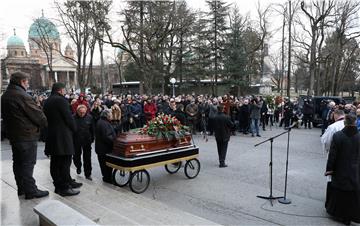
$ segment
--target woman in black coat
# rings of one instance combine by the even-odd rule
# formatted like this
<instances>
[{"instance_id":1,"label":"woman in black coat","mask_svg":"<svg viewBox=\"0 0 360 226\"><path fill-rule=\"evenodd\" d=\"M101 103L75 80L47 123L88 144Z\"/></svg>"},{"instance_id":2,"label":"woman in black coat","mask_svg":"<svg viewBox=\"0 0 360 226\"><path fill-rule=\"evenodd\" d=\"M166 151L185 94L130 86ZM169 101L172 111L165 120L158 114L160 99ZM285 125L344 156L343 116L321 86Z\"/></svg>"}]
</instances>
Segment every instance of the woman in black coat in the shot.
<instances>
[{"instance_id":1,"label":"woman in black coat","mask_svg":"<svg viewBox=\"0 0 360 226\"><path fill-rule=\"evenodd\" d=\"M112 178L111 180L112 172L112 168L106 166L106 154L112 152L113 144L113 142L116 136L115 130L111 124L111 111L110 109L106 109L101 113L100 118L97 123L96 125L95 134L95 152L97 153L98 157L99 164L101 169L101 172L103 177L103 181L107 183L112 183Z\"/></svg>"},{"instance_id":2,"label":"woman in black coat","mask_svg":"<svg viewBox=\"0 0 360 226\"><path fill-rule=\"evenodd\" d=\"M351 114L346 115L344 120L345 128L333 135L333 141L332 141L326 168L326 176L331 175L331 182L328 183L327 196L325 206L328 213L337 219L348 225L352 221L360 223L360 134L357 130L355 123L356 117Z\"/></svg>"}]
</instances>

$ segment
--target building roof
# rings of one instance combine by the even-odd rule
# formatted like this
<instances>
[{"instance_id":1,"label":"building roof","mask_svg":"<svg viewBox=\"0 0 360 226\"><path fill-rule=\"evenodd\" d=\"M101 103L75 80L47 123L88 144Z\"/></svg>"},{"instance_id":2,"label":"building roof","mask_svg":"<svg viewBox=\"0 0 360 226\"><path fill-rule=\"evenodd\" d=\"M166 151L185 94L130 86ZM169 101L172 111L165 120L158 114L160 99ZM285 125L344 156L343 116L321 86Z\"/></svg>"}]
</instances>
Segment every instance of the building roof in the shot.
<instances>
[{"instance_id":1,"label":"building roof","mask_svg":"<svg viewBox=\"0 0 360 226\"><path fill-rule=\"evenodd\" d=\"M7 47L14 46L24 47L24 43L20 37L19 39L18 35L17 37L14 31L14 35L9 38L7 42Z\"/></svg>"},{"instance_id":2,"label":"building roof","mask_svg":"<svg viewBox=\"0 0 360 226\"><path fill-rule=\"evenodd\" d=\"M45 37L50 39L59 40L60 38L60 36L58 31L55 25L49 20L43 16L34 21L34 23L30 26L29 33L29 39L35 39Z\"/></svg>"}]
</instances>

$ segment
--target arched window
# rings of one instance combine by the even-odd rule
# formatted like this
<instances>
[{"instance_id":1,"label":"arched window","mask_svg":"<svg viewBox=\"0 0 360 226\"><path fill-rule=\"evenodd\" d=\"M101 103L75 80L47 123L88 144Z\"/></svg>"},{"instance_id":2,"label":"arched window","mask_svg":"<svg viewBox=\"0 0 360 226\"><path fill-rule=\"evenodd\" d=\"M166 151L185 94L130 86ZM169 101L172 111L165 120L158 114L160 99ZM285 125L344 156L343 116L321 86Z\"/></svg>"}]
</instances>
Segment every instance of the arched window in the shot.
<instances>
[{"instance_id":1,"label":"arched window","mask_svg":"<svg viewBox=\"0 0 360 226\"><path fill-rule=\"evenodd\" d=\"M15 57L17 55L17 51L15 49L14 53Z\"/></svg>"},{"instance_id":2,"label":"arched window","mask_svg":"<svg viewBox=\"0 0 360 226\"><path fill-rule=\"evenodd\" d=\"M24 52L22 51L21 50L21 55L24 56Z\"/></svg>"}]
</instances>

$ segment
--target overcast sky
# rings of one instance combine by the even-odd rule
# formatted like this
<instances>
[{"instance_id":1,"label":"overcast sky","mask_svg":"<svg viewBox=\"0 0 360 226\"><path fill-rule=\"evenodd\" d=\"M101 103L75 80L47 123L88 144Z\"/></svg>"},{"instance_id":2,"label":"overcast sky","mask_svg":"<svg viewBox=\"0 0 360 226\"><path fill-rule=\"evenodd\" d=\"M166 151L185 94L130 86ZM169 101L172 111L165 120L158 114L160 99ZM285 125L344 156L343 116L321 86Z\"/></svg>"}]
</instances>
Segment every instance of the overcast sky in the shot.
<instances>
[{"instance_id":1,"label":"overcast sky","mask_svg":"<svg viewBox=\"0 0 360 226\"><path fill-rule=\"evenodd\" d=\"M13 29L16 28L16 34L24 41L26 49L29 50L28 43L28 31L35 18L41 17L41 10L44 9L45 18L55 18L57 14L54 8L53 0L1 0L0 7L0 57L6 55L6 44L7 40L13 33ZM226 0L228 3L237 4L242 14L245 15L249 13L253 19L256 17L256 5L258 1L250 0ZM205 0L187 0L190 7L196 9L200 9L207 10ZM280 3L285 4L288 0L259 0L261 7L265 7L271 3ZM271 26L274 28L281 25L281 20L272 17L276 21L271 21ZM64 48L69 41L63 34L62 39L62 48ZM278 41L276 39L270 40L271 48L276 48ZM123 0L113 0L116 9L117 9ZM61 29L58 30L62 33Z\"/></svg>"}]
</instances>

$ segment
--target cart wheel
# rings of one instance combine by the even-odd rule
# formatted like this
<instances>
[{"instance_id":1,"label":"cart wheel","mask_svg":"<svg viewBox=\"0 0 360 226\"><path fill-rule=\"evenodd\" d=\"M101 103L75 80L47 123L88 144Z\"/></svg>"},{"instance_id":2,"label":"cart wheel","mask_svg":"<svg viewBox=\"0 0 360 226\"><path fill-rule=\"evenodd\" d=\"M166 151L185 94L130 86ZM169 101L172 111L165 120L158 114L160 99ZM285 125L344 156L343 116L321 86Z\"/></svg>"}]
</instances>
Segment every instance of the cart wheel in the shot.
<instances>
[{"instance_id":1,"label":"cart wheel","mask_svg":"<svg viewBox=\"0 0 360 226\"><path fill-rule=\"evenodd\" d=\"M195 158L196 159L193 159L186 161L184 169L185 174L189 179L193 179L194 178L199 174L200 170L200 164L199 160Z\"/></svg>"},{"instance_id":2,"label":"cart wheel","mask_svg":"<svg viewBox=\"0 0 360 226\"><path fill-rule=\"evenodd\" d=\"M148 188L150 181L150 177L149 173L145 170L139 170L141 171L136 171L132 173L131 174L129 184L130 188L133 192L138 194L142 193Z\"/></svg>"},{"instance_id":3,"label":"cart wheel","mask_svg":"<svg viewBox=\"0 0 360 226\"><path fill-rule=\"evenodd\" d=\"M165 167L166 171L170 174L173 174L179 171L180 167L181 168L182 163L181 161L179 162L172 163L170 164L166 164Z\"/></svg>"},{"instance_id":4,"label":"cart wheel","mask_svg":"<svg viewBox=\"0 0 360 226\"><path fill-rule=\"evenodd\" d=\"M118 186L121 187L123 187L127 185L129 181L130 177L130 172L122 170L119 170L115 169L112 174L113 183Z\"/></svg>"}]
</instances>

